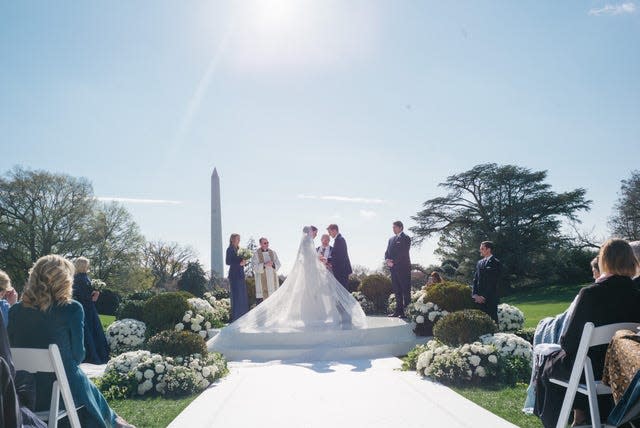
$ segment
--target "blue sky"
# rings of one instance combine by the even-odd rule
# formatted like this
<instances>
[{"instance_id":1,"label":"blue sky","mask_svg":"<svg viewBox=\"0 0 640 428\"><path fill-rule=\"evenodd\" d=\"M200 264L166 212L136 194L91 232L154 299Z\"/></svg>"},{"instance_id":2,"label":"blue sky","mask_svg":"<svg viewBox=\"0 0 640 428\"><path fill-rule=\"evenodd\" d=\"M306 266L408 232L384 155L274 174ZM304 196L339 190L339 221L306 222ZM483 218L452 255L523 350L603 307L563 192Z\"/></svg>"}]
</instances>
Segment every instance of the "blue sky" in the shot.
<instances>
[{"instance_id":1,"label":"blue sky","mask_svg":"<svg viewBox=\"0 0 640 428\"><path fill-rule=\"evenodd\" d=\"M510 2L316 1L301 0L186 2L156 0L132 2L1 2L0 8L0 172L17 165L88 177L98 197L123 198L147 238L175 241L193 246L207 267L209 263L209 176L217 166L222 182L223 237L237 231L243 238L267 236L284 263L284 274L291 267L302 225L338 223L349 245L352 262L374 268L381 264L392 221L400 218L408 225L424 200L443 194L436 185L448 176L484 162L510 163L549 171L549 181L557 192L585 186L593 211L582 216L584 228L606 237L606 223L621 183L637 165L640 143L640 5L625 1ZM425 264L435 262L433 241L411 251L413 260Z\"/></svg>"}]
</instances>

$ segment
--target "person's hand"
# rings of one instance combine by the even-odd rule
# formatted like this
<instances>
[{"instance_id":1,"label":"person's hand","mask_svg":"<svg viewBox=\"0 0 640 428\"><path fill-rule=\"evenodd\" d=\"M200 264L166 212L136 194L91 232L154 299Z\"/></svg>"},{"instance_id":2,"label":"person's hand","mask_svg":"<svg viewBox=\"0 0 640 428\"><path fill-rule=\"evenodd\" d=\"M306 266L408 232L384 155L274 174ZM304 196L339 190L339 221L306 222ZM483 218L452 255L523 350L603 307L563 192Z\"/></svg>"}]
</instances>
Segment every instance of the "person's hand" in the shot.
<instances>
[{"instance_id":1,"label":"person's hand","mask_svg":"<svg viewBox=\"0 0 640 428\"><path fill-rule=\"evenodd\" d=\"M98 299L100 295L100 292L96 290L97 291L93 291L91 295L91 300L94 302L96 302Z\"/></svg>"},{"instance_id":2,"label":"person's hand","mask_svg":"<svg viewBox=\"0 0 640 428\"><path fill-rule=\"evenodd\" d=\"M272 261L269 261L264 263L265 265L265 267L269 267L273 268L273 263Z\"/></svg>"},{"instance_id":3,"label":"person's hand","mask_svg":"<svg viewBox=\"0 0 640 428\"><path fill-rule=\"evenodd\" d=\"M387 259L386 262L387 266L390 268L394 266L394 264L393 260L389 259Z\"/></svg>"},{"instance_id":4,"label":"person's hand","mask_svg":"<svg viewBox=\"0 0 640 428\"><path fill-rule=\"evenodd\" d=\"M243 259L242 261L241 259L240 266L245 266L247 262L247 261Z\"/></svg>"},{"instance_id":5,"label":"person's hand","mask_svg":"<svg viewBox=\"0 0 640 428\"><path fill-rule=\"evenodd\" d=\"M12 306L13 305L17 302L18 298L18 295L15 289L10 289L12 290L7 291L5 295L5 298L9 304L10 305Z\"/></svg>"}]
</instances>

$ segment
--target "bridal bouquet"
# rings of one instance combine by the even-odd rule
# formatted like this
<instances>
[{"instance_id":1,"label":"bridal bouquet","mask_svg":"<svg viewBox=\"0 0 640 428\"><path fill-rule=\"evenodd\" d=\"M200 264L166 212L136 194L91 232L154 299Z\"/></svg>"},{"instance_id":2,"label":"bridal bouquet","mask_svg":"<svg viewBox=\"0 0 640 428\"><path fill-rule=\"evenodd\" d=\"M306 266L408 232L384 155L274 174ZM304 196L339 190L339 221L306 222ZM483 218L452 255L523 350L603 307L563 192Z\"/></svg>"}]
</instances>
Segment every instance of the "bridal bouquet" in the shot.
<instances>
[{"instance_id":1,"label":"bridal bouquet","mask_svg":"<svg viewBox=\"0 0 640 428\"><path fill-rule=\"evenodd\" d=\"M124 319L116 321L109 325L106 332L106 336L109 347L112 353L116 354L137 349L144 343L145 337L146 326L144 322L133 319Z\"/></svg>"},{"instance_id":2,"label":"bridal bouquet","mask_svg":"<svg viewBox=\"0 0 640 428\"><path fill-rule=\"evenodd\" d=\"M506 357L523 357L531 362L533 354L533 347L529 342L514 334L508 333L497 333L493 334L489 334L481 336L480 339L484 345L493 345L501 356Z\"/></svg>"},{"instance_id":3,"label":"bridal bouquet","mask_svg":"<svg viewBox=\"0 0 640 428\"><path fill-rule=\"evenodd\" d=\"M247 260L251 259L252 255L252 251L246 248L239 248L237 254L242 260Z\"/></svg>"},{"instance_id":4,"label":"bridal bouquet","mask_svg":"<svg viewBox=\"0 0 640 428\"><path fill-rule=\"evenodd\" d=\"M500 304L498 307L498 324L499 330L505 332L509 332L516 331L523 328L525 320L523 312L516 307L506 304Z\"/></svg>"}]
</instances>

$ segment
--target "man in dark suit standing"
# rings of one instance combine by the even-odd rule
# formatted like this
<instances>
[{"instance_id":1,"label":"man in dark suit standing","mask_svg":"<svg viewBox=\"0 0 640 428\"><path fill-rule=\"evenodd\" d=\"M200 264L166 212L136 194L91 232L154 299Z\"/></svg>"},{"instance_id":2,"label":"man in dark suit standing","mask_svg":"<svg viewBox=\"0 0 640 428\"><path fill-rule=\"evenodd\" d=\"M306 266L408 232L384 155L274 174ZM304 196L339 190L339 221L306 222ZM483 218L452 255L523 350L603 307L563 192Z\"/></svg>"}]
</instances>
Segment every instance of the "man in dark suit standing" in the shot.
<instances>
[{"instance_id":1,"label":"man in dark suit standing","mask_svg":"<svg viewBox=\"0 0 640 428\"><path fill-rule=\"evenodd\" d=\"M352 272L352 269L349 258L345 239L339 232L338 224L330 224L327 229L328 233L334 240L330 264L334 276L349 292L348 281L349 276Z\"/></svg>"},{"instance_id":2,"label":"man in dark suit standing","mask_svg":"<svg viewBox=\"0 0 640 428\"><path fill-rule=\"evenodd\" d=\"M480 309L486 313L498 324L497 307L499 302L498 293L498 283L501 271L501 263L493 254L494 244L490 241L483 241L480 246L480 253L484 259L478 261L474 275L472 297L476 303L480 304Z\"/></svg>"},{"instance_id":3,"label":"man in dark suit standing","mask_svg":"<svg viewBox=\"0 0 640 428\"><path fill-rule=\"evenodd\" d=\"M405 309L411 302L411 267L410 254L411 238L403 233L403 223L400 221L394 221L393 226L394 235L389 239L387 249L385 253L385 261L391 272L392 287L396 298L396 309L390 317L405 317Z\"/></svg>"}]
</instances>

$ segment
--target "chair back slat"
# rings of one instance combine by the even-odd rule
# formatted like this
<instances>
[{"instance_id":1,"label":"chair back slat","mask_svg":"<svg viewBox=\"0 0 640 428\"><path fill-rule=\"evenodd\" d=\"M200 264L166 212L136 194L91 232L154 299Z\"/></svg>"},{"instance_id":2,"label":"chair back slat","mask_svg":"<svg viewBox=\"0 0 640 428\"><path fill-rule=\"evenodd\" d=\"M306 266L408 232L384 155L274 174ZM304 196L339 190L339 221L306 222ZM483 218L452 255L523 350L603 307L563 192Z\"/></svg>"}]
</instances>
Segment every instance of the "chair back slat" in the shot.
<instances>
[{"instance_id":1,"label":"chair back slat","mask_svg":"<svg viewBox=\"0 0 640 428\"><path fill-rule=\"evenodd\" d=\"M595 328L592 333L589 346L596 346L601 345L608 344L618 330L630 329L635 331L638 326L640 326L640 323L628 322L623 323L619 323L606 325Z\"/></svg>"},{"instance_id":2,"label":"chair back slat","mask_svg":"<svg viewBox=\"0 0 640 428\"><path fill-rule=\"evenodd\" d=\"M11 352L16 370L23 370L32 373L41 372L46 373L51 372L51 373L55 372L52 361L50 357L49 349L17 348L11 348Z\"/></svg>"}]
</instances>

